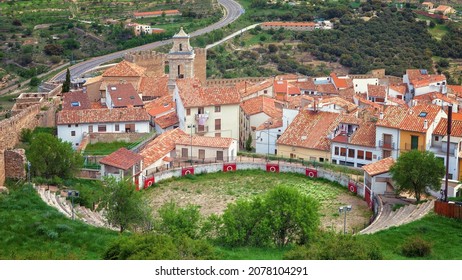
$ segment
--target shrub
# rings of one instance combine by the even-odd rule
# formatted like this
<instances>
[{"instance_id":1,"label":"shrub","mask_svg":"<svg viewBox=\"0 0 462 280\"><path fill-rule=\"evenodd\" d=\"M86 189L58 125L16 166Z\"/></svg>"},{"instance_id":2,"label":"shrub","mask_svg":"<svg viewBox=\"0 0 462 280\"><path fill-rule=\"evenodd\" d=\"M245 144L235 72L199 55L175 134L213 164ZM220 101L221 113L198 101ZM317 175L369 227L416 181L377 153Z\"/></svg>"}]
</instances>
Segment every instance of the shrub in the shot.
<instances>
[{"instance_id":1,"label":"shrub","mask_svg":"<svg viewBox=\"0 0 462 280\"><path fill-rule=\"evenodd\" d=\"M167 234L171 236L179 236L183 235L187 236L191 238L197 238L199 231L199 224L201 216L200 215L198 206L193 205L189 205L184 208L179 208L174 202L170 202L163 205L158 211L160 218L157 222L158 231Z\"/></svg>"},{"instance_id":2,"label":"shrub","mask_svg":"<svg viewBox=\"0 0 462 280\"><path fill-rule=\"evenodd\" d=\"M432 247L431 243L425 240L420 237L412 237L408 239L407 239L403 245L402 244L401 250L402 254L407 257L423 257L427 256L431 254Z\"/></svg>"}]
</instances>

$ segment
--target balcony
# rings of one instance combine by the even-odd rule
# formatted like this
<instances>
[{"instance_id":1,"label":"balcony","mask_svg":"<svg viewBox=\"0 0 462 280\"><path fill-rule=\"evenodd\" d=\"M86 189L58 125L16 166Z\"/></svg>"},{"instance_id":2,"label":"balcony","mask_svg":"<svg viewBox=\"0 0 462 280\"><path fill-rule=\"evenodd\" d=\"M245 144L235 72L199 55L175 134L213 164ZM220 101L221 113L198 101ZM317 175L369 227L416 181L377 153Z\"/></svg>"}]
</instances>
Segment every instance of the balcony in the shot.
<instances>
[{"instance_id":1,"label":"balcony","mask_svg":"<svg viewBox=\"0 0 462 280\"><path fill-rule=\"evenodd\" d=\"M421 145L417 146L413 148L412 147L411 143L405 143L405 145L404 149L407 151L414 150L425 151L425 147Z\"/></svg>"},{"instance_id":2,"label":"balcony","mask_svg":"<svg viewBox=\"0 0 462 280\"><path fill-rule=\"evenodd\" d=\"M202 135L208 132L209 132L209 127L207 126L196 125L195 128L195 133L198 134L202 134Z\"/></svg>"},{"instance_id":3,"label":"balcony","mask_svg":"<svg viewBox=\"0 0 462 280\"><path fill-rule=\"evenodd\" d=\"M198 121L200 120L198 119L205 119L205 121L207 121L209 117L209 114L195 114L195 120Z\"/></svg>"},{"instance_id":4,"label":"balcony","mask_svg":"<svg viewBox=\"0 0 462 280\"><path fill-rule=\"evenodd\" d=\"M394 150L397 148L395 148L396 146L394 142L390 142L381 140L379 142L379 147L385 149Z\"/></svg>"}]
</instances>

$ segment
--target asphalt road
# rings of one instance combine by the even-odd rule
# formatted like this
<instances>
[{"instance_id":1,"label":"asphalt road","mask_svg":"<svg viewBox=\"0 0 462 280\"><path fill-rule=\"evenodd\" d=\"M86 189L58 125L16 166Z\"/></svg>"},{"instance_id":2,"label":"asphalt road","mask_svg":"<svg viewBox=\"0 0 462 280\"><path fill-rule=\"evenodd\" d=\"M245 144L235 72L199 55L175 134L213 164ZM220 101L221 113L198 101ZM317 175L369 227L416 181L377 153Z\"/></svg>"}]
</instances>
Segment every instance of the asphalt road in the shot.
<instances>
[{"instance_id":1,"label":"asphalt road","mask_svg":"<svg viewBox=\"0 0 462 280\"><path fill-rule=\"evenodd\" d=\"M123 57L126 52L149 50L172 43L172 39L160 41L125 50L94 58L74 65L69 68L72 78L79 77L86 72L95 67L112 60ZM223 27L231 23L244 13L244 10L240 4L232 0L218 0L219 4L223 6L225 10L225 16L218 22L189 34L192 37L201 35ZM52 78L50 81L64 81L66 70L63 70Z\"/></svg>"}]
</instances>

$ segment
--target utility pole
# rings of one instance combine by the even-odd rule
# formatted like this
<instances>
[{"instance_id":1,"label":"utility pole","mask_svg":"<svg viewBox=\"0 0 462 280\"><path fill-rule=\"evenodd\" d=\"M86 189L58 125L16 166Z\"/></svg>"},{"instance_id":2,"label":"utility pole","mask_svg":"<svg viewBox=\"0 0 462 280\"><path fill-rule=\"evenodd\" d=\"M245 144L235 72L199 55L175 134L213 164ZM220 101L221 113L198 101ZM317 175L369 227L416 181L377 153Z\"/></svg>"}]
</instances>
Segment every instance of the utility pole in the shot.
<instances>
[{"instance_id":1,"label":"utility pole","mask_svg":"<svg viewBox=\"0 0 462 280\"><path fill-rule=\"evenodd\" d=\"M444 197L444 201L447 202L448 200L448 181L449 169L450 143L450 137L452 125L452 106L448 106L448 115L447 134L447 142L446 161L446 167L445 184Z\"/></svg>"}]
</instances>

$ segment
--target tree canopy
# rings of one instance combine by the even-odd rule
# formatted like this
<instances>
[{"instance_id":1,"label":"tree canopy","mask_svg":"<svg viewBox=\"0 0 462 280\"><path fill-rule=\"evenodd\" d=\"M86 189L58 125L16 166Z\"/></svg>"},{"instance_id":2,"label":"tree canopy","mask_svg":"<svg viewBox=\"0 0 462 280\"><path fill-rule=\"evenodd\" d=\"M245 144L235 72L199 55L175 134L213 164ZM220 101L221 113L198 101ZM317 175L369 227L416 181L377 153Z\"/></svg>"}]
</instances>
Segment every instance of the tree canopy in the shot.
<instances>
[{"instance_id":1,"label":"tree canopy","mask_svg":"<svg viewBox=\"0 0 462 280\"><path fill-rule=\"evenodd\" d=\"M67 69L66 73L66 77L62 87L62 93L65 93L70 91L71 81L71 77L69 69Z\"/></svg>"},{"instance_id":2,"label":"tree canopy","mask_svg":"<svg viewBox=\"0 0 462 280\"><path fill-rule=\"evenodd\" d=\"M78 170L83 164L83 158L80 153L75 152L72 148L71 144L63 141L48 133L38 133L31 141L30 148L26 151L27 158L31 163L32 172L36 175L48 178L55 176L65 179L73 177Z\"/></svg>"},{"instance_id":3,"label":"tree canopy","mask_svg":"<svg viewBox=\"0 0 462 280\"><path fill-rule=\"evenodd\" d=\"M439 190L441 186L441 179L445 173L444 163L431 152L429 151L425 151L411 150L411 151L401 154L394 165L391 167L390 172L396 184L395 189L400 192L409 193L414 194L418 203L421 197L421 193L425 193L426 186L434 190Z\"/></svg>"}]
</instances>

